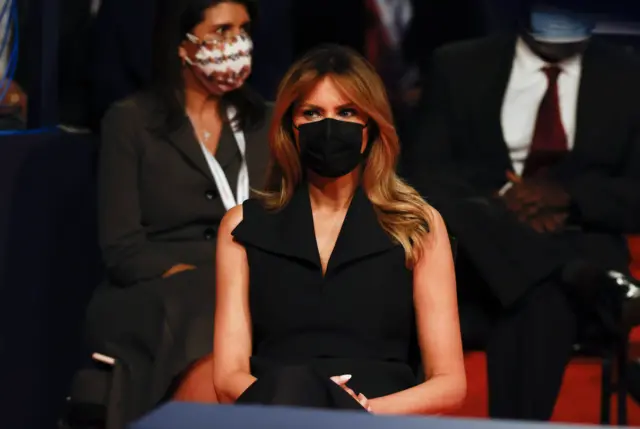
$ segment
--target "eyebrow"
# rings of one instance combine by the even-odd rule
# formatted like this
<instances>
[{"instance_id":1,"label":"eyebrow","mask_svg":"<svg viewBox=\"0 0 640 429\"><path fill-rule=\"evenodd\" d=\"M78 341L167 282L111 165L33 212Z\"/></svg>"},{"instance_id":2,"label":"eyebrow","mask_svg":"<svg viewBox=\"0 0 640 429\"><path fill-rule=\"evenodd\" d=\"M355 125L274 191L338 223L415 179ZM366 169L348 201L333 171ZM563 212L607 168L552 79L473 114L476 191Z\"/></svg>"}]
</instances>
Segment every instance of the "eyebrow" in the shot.
<instances>
[{"instance_id":1,"label":"eyebrow","mask_svg":"<svg viewBox=\"0 0 640 429\"><path fill-rule=\"evenodd\" d=\"M219 22L211 24L211 28L216 29L227 26L228 27L234 27L236 24L234 22L228 21L222 21L224 22ZM238 25L239 27L243 27L251 24L251 20L247 20Z\"/></svg>"},{"instance_id":2,"label":"eyebrow","mask_svg":"<svg viewBox=\"0 0 640 429\"><path fill-rule=\"evenodd\" d=\"M319 106L309 103L304 103L299 107L304 108L309 108L321 110L325 110L325 109ZM336 110L338 110L346 108L354 108L356 107L354 103L350 102L335 107Z\"/></svg>"}]
</instances>

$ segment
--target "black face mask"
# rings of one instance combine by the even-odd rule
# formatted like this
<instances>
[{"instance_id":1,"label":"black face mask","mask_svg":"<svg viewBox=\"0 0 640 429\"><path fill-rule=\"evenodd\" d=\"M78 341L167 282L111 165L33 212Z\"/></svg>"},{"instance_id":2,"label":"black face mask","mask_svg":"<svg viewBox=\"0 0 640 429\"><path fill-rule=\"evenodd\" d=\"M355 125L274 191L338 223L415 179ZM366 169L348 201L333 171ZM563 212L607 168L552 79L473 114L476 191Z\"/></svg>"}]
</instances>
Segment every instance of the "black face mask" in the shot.
<instances>
[{"instance_id":1,"label":"black face mask","mask_svg":"<svg viewBox=\"0 0 640 429\"><path fill-rule=\"evenodd\" d=\"M354 170L365 158L367 152L365 149L365 154L361 153L363 138L363 125L357 123L332 119L325 119L320 121L308 123L299 126L299 142L301 150L301 159L303 166L311 170L322 177L335 178L343 176Z\"/></svg>"}]
</instances>

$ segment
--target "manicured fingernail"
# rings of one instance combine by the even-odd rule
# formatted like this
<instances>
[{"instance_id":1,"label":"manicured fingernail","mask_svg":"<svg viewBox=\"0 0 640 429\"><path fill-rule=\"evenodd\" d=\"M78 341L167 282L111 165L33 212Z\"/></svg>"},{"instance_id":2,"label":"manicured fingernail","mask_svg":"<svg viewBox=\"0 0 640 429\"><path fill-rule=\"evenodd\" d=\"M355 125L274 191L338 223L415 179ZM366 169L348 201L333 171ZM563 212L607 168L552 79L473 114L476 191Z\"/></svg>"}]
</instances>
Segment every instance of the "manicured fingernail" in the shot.
<instances>
[{"instance_id":1,"label":"manicured fingernail","mask_svg":"<svg viewBox=\"0 0 640 429\"><path fill-rule=\"evenodd\" d=\"M332 382L333 381L337 384L341 385L345 383L352 378L351 374L344 374L346 375L335 376L331 377Z\"/></svg>"}]
</instances>

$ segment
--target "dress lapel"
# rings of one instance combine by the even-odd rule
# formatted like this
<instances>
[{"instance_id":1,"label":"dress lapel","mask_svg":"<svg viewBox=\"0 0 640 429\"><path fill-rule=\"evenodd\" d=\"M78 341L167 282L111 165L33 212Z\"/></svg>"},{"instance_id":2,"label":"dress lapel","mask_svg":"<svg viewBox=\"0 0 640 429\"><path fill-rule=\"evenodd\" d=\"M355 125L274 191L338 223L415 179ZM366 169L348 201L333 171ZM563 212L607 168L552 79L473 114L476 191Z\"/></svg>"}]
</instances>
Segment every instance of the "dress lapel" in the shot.
<instances>
[{"instance_id":1,"label":"dress lapel","mask_svg":"<svg viewBox=\"0 0 640 429\"><path fill-rule=\"evenodd\" d=\"M258 201L252 200L245 204L245 210L251 210L251 221L241 223L232 234L240 241L273 253L303 261L320 270L321 264L315 236L313 218L309 195L306 185L301 185L289 202L281 211L269 212L251 205L260 205ZM392 248L397 246L383 230L378 222L374 209L363 190L359 188L356 193L349 208L328 265L326 274L327 276L340 267L354 261Z\"/></svg>"},{"instance_id":2,"label":"dress lapel","mask_svg":"<svg viewBox=\"0 0 640 429\"><path fill-rule=\"evenodd\" d=\"M315 239L314 228L308 192L305 186L300 186L286 206L277 211L267 211L257 199L251 199L243 204L245 218L233 232L234 237L241 242L261 249L265 251L301 261L320 269L320 262Z\"/></svg>"},{"instance_id":3,"label":"dress lapel","mask_svg":"<svg viewBox=\"0 0 640 429\"><path fill-rule=\"evenodd\" d=\"M329 275L340 267L363 258L391 249L397 245L386 233L382 228L378 220L374 207L367 197L363 189L358 188L349 208L328 265L326 274Z\"/></svg>"}]
</instances>

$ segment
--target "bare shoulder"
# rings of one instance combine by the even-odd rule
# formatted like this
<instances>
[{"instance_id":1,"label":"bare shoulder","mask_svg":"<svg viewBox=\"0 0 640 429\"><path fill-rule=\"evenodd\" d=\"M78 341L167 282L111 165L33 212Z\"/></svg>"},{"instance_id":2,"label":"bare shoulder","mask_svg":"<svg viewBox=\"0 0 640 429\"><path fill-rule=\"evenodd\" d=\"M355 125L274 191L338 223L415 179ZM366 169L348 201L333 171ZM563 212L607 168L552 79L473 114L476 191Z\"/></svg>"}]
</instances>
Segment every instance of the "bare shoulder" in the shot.
<instances>
[{"instance_id":1,"label":"bare shoulder","mask_svg":"<svg viewBox=\"0 0 640 429\"><path fill-rule=\"evenodd\" d=\"M243 218L243 208L242 204L241 204L234 207L227 211L222 220L220 224L220 228L219 233L222 235L230 235L237 226L242 222Z\"/></svg>"},{"instance_id":2,"label":"bare shoulder","mask_svg":"<svg viewBox=\"0 0 640 429\"><path fill-rule=\"evenodd\" d=\"M450 244L450 240L445 221L439 211L430 205L428 208L429 220L429 232L424 237L424 250L430 251L444 243Z\"/></svg>"},{"instance_id":3,"label":"bare shoulder","mask_svg":"<svg viewBox=\"0 0 640 429\"><path fill-rule=\"evenodd\" d=\"M443 270L453 270L453 250L450 237L444 220L440 213L434 207L429 207L429 232L424 234L419 256L415 266L414 274L420 276L430 276Z\"/></svg>"},{"instance_id":4,"label":"bare shoulder","mask_svg":"<svg viewBox=\"0 0 640 429\"><path fill-rule=\"evenodd\" d=\"M430 222L430 232L435 235L442 233L447 233L447 230L445 222L442 216L439 211L432 206L428 206L428 210Z\"/></svg>"}]
</instances>

